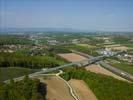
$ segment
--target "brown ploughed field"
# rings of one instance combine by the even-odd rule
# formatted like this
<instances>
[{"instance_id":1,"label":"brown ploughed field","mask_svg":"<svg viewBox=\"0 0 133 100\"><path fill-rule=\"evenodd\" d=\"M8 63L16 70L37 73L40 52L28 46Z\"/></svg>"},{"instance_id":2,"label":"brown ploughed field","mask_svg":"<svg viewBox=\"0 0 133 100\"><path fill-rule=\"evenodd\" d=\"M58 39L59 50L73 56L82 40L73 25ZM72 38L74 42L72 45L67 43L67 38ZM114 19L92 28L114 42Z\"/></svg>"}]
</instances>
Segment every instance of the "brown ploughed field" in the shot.
<instances>
[{"instance_id":1,"label":"brown ploughed field","mask_svg":"<svg viewBox=\"0 0 133 100\"><path fill-rule=\"evenodd\" d=\"M81 61L81 60L85 60L88 59L80 55L73 53L65 53L63 54L57 54L60 56L70 62Z\"/></svg>"},{"instance_id":2,"label":"brown ploughed field","mask_svg":"<svg viewBox=\"0 0 133 100\"><path fill-rule=\"evenodd\" d=\"M90 72L98 73L106 75L111 76L115 78L120 80L127 81L127 80L111 72L104 68L99 65L97 65L93 64L88 66L87 65L86 70L92 71Z\"/></svg>"},{"instance_id":3,"label":"brown ploughed field","mask_svg":"<svg viewBox=\"0 0 133 100\"><path fill-rule=\"evenodd\" d=\"M67 86L64 82L64 81L59 78L60 77L54 76L49 76L49 79L45 79L45 81L44 81L47 85L47 90L46 99L49 100L73 100L73 98L69 92L69 88Z\"/></svg>"},{"instance_id":4,"label":"brown ploughed field","mask_svg":"<svg viewBox=\"0 0 133 100\"><path fill-rule=\"evenodd\" d=\"M72 79L68 81L68 82L74 90L79 100L97 100L96 96L94 94L88 87L85 82L81 80Z\"/></svg>"}]
</instances>

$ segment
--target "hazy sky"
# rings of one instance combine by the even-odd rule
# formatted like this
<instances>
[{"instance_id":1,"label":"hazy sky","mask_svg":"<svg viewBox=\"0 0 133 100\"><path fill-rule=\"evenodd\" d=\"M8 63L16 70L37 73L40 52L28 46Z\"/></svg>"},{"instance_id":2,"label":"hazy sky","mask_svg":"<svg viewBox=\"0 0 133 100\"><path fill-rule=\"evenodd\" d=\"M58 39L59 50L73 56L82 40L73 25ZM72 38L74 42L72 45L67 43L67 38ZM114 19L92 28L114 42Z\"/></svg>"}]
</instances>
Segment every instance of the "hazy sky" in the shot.
<instances>
[{"instance_id":1,"label":"hazy sky","mask_svg":"<svg viewBox=\"0 0 133 100\"><path fill-rule=\"evenodd\" d=\"M9 27L18 28L48 28L46 27L55 28L71 28L78 29L93 30L114 31L133 31L133 0L0 0L0 28L5 28Z\"/></svg>"}]
</instances>

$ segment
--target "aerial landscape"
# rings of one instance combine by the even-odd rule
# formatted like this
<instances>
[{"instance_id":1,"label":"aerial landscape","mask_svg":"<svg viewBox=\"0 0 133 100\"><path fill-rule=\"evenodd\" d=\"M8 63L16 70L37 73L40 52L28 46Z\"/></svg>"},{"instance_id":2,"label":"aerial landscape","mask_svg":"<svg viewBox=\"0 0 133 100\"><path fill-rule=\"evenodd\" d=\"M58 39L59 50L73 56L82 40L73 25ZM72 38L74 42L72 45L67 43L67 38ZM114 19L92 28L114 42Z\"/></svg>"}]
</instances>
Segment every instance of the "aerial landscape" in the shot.
<instances>
[{"instance_id":1,"label":"aerial landscape","mask_svg":"<svg viewBox=\"0 0 133 100\"><path fill-rule=\"evenodd\" d=\"M0 0L0 100L133 100L133 12L133 0L19 0Z\"/></svg>"}]
</instances>

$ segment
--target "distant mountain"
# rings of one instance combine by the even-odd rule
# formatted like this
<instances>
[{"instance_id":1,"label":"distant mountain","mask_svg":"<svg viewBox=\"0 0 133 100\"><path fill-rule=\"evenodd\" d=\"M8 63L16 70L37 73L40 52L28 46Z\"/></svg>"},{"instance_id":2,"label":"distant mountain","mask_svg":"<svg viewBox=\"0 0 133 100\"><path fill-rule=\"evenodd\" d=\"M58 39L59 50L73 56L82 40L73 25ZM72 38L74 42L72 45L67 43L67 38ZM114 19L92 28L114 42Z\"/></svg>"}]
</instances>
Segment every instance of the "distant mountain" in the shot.
<instances>
[{"instance_id":1,"label":"distant mountain","mask_svg":"<svg viewBox=\"0 0 133 100\"><path fill-rule=\"evenodd\" d=\"M2 33L3 32L81 32L81 30L78 30L70 28L0 28L0 32Z\"/></svg>"}]
</instances>

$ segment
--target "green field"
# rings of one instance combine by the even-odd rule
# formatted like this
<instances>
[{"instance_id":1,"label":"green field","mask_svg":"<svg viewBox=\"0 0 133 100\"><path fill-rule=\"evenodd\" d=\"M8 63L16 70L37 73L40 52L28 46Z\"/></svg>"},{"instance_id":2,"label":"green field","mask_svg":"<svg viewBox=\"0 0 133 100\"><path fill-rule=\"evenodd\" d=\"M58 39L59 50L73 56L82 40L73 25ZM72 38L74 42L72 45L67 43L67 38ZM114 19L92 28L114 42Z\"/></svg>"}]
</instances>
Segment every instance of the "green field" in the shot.
<instances>
[{"instance_id":1,"label":"green field","mask_svg":"<svg viewBox=\"0 0 133 100\"><path fill-rule=\"evenodd\" d=\"M112 66L127 72L131 74L133 74L133 64L129 64L126 62L118 60L115 58L113 59L107 59L107 61L108 61L111 66L112 64Z\"/></svg>"},{"instance_id":2,"label":"green field","mask_svg":"<svg viewBox=\"0 0 133 100\"><path fill-rule=\"evenodd\" d=\"M33 73L40 70L36 69L30 69L26 68L14 67L9 67L7 68L0 68L0 81L2 81L13 78L19 77L25 75L27 75Z\"/></svg>"},{"instance_id":3,"label":"green field","mask_svg":"<svg viewBox=\"0 0 133 100\"><path fill-rule=\"evenodd\" d=\"M67 47L70 48L68 49L74 50L88 54L92 56L97 56L100 55L96 52L97 48L89 48L84 46L78 45L71 45Z\"/></svg>"},{"instance_id":4,"label":"green field","mask_svg":"<svg viewBox=\"0 0 133 100\"><path fill-rule=\"evenodd\" d=\"M90 48L94 48L97 47L92 45L86 44L76 44L76 45L85 47Z\"/></svg>"},{"instance_id":5,"label":"green field","mask_svg":"<svg viewBox=\"0 0 133 100\"><path fill-rule=\"evenodd\" d=\"M133 74L133 65L129 65L124 63L112 63L111 65L122 70L127 72Z\"/></svg>"},{"instance_id":6,"label":"green field","mask_svg":"<svg viewBox=\"0 0 133 100\"><path fill-rule=\"evenodd\" d=\"M87 71L84 69L74 68L73 68L66 70L66 72L65 73L61 75L65 80L76 79L82 80L85 81L85 82L94 93L98 99L99 100L133 100L133 94L132 96L133 88L133 84L131 83L126 82L118 80L112 77L99 74L97 74Z\"/></svg>"}]
</instances>

